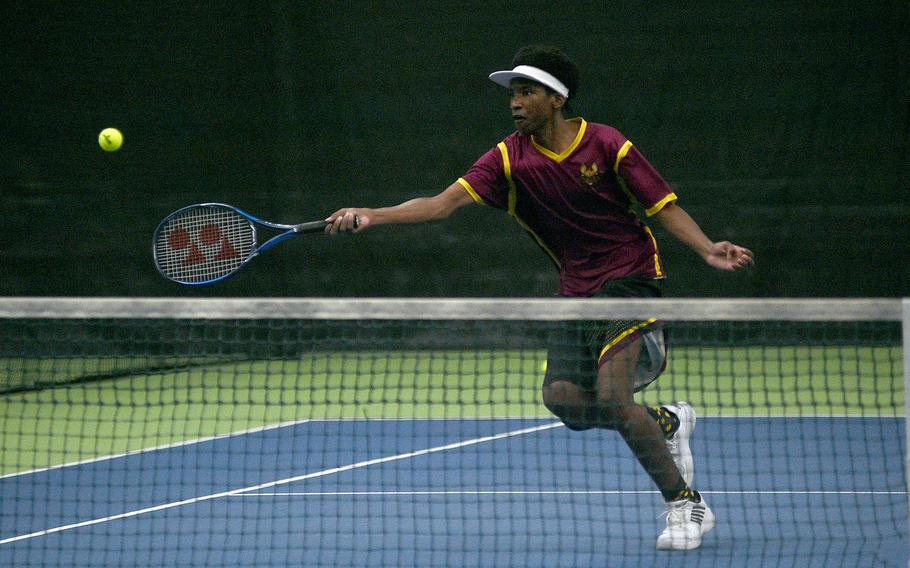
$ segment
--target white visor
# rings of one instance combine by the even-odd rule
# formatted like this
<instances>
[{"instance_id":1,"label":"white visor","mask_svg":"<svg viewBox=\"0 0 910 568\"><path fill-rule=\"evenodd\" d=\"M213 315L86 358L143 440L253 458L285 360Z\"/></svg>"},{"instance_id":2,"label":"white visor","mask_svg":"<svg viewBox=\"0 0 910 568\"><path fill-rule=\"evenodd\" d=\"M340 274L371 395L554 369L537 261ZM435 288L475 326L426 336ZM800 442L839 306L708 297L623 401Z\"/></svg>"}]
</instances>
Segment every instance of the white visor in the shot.
<instances>
[{"instance_id":1,"label":"white visor","mask_svg":"<svg viewBox=\"0 0 910 568\"><path fill-rule=\"evenodd\" d=\"M489 77L492 81L504 87L510 87L511 80L518 78L528 79L544 85L548 87L557 93L567 98L569 94L568 88L558 79L549 73L539 68L525 65L520 65L509 71L498 71L490 74Z\"/></svg>"}]
</instances>

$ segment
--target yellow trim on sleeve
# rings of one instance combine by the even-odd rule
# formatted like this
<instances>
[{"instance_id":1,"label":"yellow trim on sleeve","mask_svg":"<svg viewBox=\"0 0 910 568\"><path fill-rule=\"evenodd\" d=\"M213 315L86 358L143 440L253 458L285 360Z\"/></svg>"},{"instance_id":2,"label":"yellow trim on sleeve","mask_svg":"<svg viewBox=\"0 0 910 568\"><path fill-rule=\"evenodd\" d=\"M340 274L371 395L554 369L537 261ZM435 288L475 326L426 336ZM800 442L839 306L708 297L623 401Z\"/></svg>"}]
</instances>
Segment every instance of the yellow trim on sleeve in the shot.
<instances>
[{"instance_id":1,"label":"yellow trim on sleeve","mask_svg":"<svg viewBox=\"0 0 910 568\"><path fill-rule=\"evenodd\" d=\"M626 156L633 145L632 141L627 140L620 149L617 154L616 159L614 165L614 173L619 174L620 163Z\"/></svg>"},{"instance_id":2,"label":"yellow trim on sleeve","mask_svg":"<svg viewBox=\"0 0 910 568\"><path fill-rule=\"evenodd\" d=\"M632 334L656 322L656 318L651 318L634 326L626 330L620 334L610 342L604 346L600 353L598 360L602 359L607 352L627 337Z\"/></svg>"},{"instance_id":3,"label":"yellow trim on sleeve","mask_svg":"<svg viewBox=\"0 0 910 568\"><path fill-rule=\"evenodd\" d=\"M468 181L463 178L458 178L456 181L465 189L476 203L482 204L484 203L483 199L479 196L473 188Z\"/></svg>"},{"instance_id":4,"label":"yellow trim on sleeve","mask_svg":"<svg viewBox=\"0 0 910 568\"><path fill-rule=\"evenodd\" d=\"M657 213L661 210L669 203L674 201L678 199L675 193L670 193L653 206L650 208L645 210L646 215L650 217Z\"/></svg>"}]
</instances>

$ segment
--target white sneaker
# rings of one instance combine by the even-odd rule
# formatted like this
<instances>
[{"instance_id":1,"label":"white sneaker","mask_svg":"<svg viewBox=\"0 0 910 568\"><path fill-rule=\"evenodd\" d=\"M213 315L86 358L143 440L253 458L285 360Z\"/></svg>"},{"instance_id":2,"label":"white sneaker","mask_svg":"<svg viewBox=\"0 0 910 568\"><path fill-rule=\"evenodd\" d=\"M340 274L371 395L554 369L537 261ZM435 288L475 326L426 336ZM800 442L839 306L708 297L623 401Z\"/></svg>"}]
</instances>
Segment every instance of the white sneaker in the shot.
<instances>
[{"instance_id":1,"label":"white sneaker","mask_svg":"<svg viewBox=\"0 0 910 568\"><path fill-rule=\"evenodd\" d=\"M677 416L679 420L679 427L672 437L666 440L667 447L683 479L687 485L691 486L694 476L694 460L689 444L689 440L695 430L696 416L694 408L687 402L682 401L672 404L663 405L663 408Z\"/></svg>"},{"instance_id":2,"label":"white sneaker","mask_svg":"<svg viewBox=\"0 0 910 568\"><path fill-rule=\"evenodd\" d=\"M657 540L657 550L689 550L697 548L701 545L703 535L713 529L715 525L715 516L702 497L701 502L697 503L687 499L667 503L667 527L659 536Z\"/></svg>"}]
</instances>

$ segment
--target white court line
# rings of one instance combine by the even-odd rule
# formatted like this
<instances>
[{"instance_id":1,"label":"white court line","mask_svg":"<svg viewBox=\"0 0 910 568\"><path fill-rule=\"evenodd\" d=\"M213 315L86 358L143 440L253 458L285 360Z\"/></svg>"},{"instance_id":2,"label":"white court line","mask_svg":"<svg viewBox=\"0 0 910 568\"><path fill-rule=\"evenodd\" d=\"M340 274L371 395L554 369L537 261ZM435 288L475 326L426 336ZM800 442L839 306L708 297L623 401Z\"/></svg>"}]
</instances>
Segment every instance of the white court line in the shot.
<instances>
[{"instance_id":1,"label":"white court line","mask_svg":"<svg viewBox=\"0 0 910 568\"><path fill-rule=\"evenodd\" d=\"M660 491L652 490L429 490L427 491L357 491L335 492L261 492L230 495L234 497L352 497L439 496L519 496L523 495L542 496L552 495L557 496L622 495L658 495ZM853 491L797 490L779 490L731 491L719 490L717 491L698 491L706 495L851 495L874 496L906 496L908 491L889 491L875 490Z\"/></svg>"},{"instance_id":2,"label":"white court line","mask_svg":"<svg viewBox=\"0 0 910 568\"><path fill-rule=\"evenodd\" d=\"M254 427L247 429L216 435L197 438L118 453L59 464L0 475L0 480L19 476L23 476L77 466L101 462L147 453L197 444L268 431L311 422L342 422L365 421L375 422L382 421L448 421L452 420L475 421L491 421L544 420L548 417L494 417L490 418L480 417L438 418L358 418L308 418Z\"/></svg>"},{"instance_id":3,"label":"white court line","mask_svg":"<svg viewBox=\"0 0 910 568\"><path fill-rule=\"evenodd\" d=\"M313 419L302 419L293 421L288 421L269 425L254 427L239 431L187 440L150 447L137 449L115 454L90 458L84 460L69 462L61 464L0 475L0 480L13 477L22 476L82 465L90 464L157 451L176 448L201 443L272 430L305 423L313 421Z\"/></svg>"},{"instance_id":4,"label":"white court line","mask_svg":"<svg viewBox=\"0 0 910 568\"><path fill-rule=\"evenodd\" d=\"M95 519L88 520L7 538L0 540L0 545L11 543L70 530L138 516L155 512L236 495L300 481L336 474L380 464L412 458L532 433L563 426L561 422L553 422L537 426L444 445L386 457L373 459L279 480L272 481L248 487L195 497Z\"/></svg>"}]
</instances>

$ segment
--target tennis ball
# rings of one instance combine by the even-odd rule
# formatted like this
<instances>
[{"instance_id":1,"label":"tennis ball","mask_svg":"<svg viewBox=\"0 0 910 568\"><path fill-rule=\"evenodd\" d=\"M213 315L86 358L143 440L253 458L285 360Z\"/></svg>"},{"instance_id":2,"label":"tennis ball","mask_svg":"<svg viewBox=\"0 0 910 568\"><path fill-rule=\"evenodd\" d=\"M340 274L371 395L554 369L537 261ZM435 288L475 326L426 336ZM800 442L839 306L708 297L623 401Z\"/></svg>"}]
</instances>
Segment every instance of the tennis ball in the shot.
<instances>
[{"instance_id":1,"label":"tennis ball","mask_svg":"<svg viewBox=\"0 0 910 568\"><path fill-rule=\"evenodd\" d=\"M123 137L121 132L115 128L106 128L100 132L98 139L99 145L104 151L113 152L119 150L123 142Z\"/></svg>"}]
</instances>

